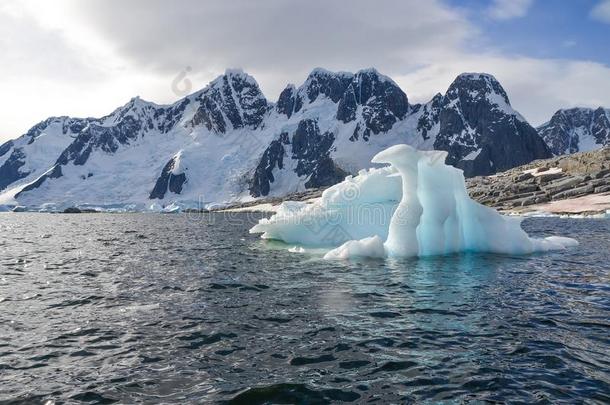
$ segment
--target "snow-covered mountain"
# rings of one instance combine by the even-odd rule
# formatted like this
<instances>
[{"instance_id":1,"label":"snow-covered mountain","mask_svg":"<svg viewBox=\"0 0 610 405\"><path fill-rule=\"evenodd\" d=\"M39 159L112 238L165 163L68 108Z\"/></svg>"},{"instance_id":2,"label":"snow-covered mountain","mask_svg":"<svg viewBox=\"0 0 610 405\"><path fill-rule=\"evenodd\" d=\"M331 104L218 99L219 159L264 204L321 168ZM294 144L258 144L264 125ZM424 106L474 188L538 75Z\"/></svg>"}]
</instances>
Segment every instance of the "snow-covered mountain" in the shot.
<instances>
[{"instance_id":1,"label":"snow-covered mountain","mask_svg":"<svg viewBox=\"0 0 610 405\"><path fill-rule=\"evenodd\" d=\"M392 80L372 70L361 71L355 74L315 70L300 88L289 86L281 94L275 109L276 115L285 115L285 120L273 119L283 125L280 136L269 145L256 169L250 189L252 195L257 196L274 192L273 184L298 184L300 178L307 188L335 183L347 173L353 173L370 165L370 159L381 150L398 143L406 143L421 149L436 149L449 151L448 163L464 169L467 176L495 173L539 158L550 157L550 152L535 130L511 106L504 90L493 76L484 74L462 74L454 81L445 95L438 94L426 105L409 105L407 97ZM304 145L303 139L312 141L310 145Z\"/></svg>"},{"instance_id":2,"label":"snow-covered mountain","mask_svg":"<svg viewBox=\"0 0 610 405\"><path fill-rule=\"evenodd\" d=\"M575 108L558 110L553 116L549 122L538 127L538 131L552 151L554 155L560 155L581 152L590 151L601 147L610 145L610 109L605 109L600 107L596 109L586 108Z\"/></svg>"},{"instance_id":3,"label":"snow-covered mountain","mask_svg":"<svg viewBox=\"0 0 610 405\"><path fill-rule=\"evenodd\" d=\"M511 106L505 92L494 77L484 74L463 74L456 79L444 96L439 94L425 105L410 105L405 93L389 78L372 69L351 73L315 69L300 87L288 85L275 104L267 102L255 80L240 70L229 70L205 88L170 105L158 105L135 98L105 117L84 119L61 117L43 121L21 137L0 146L0 203L55 209L67 206L128 207L135 209L158 209L173 202L183 206L199 206L271 195L278 195L337 183L346 176L370 165L370 159L381 150L398 143L406 143L421 149L440 149L449 151L448 163L464 169L466 175L487 174L549 156L550 152L536 132Z\"/></svg>"}]
</instances>

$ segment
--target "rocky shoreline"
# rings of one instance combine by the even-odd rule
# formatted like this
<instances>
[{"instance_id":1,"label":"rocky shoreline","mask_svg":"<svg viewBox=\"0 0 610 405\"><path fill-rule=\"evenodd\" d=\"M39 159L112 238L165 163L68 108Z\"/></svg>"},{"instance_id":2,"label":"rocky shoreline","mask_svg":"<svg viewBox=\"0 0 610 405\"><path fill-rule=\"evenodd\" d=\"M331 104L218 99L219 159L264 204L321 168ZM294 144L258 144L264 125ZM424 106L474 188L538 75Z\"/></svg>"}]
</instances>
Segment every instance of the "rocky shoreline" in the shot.
<instances>
[{"instance_id":1,"label":"rocky shoreline","mask_svg":"<svg viewBox=\"0 0 610 405\"><path fill-rule=\"evenodd\" d=\"M467 178L467 187L471 196L481 203L503 211L518 213L536 212L563 213L602 213L610 208L610 147L594 151L562 156L533 162L492 176ZM569 206L558 202L576 199L582 199L583 204L564 211L558 208ZM594 205L586 204L587 200L582 198L590 195L598 195Z\"/></svg>"},{"instance_id":2,"label":"rocky shoreline","mask_svg":"<svg viewBox=\"0 0 610 405\"><path fill-rule=\"evenodd\" d=\"M495 175L474 177L466 180L467 188L471 197L481 203L509 214L529 214L533 213L593 215L605 214L610 208L610 147L594 151L562 156L532 162ZM312 189L282 197L263 198L253 201L228 205L212 211L274 211L282 201L313 201L321 195L324 189Z\"/></svg>"}]
</instances>

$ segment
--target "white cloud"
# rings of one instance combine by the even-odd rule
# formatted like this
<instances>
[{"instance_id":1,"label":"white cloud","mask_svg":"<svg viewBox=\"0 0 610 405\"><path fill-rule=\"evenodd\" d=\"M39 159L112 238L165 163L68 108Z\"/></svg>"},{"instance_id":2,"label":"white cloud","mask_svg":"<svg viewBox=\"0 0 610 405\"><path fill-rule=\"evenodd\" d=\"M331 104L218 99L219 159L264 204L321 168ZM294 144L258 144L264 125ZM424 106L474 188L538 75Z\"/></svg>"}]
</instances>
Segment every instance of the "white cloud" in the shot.
<instances>
[{"instance_id":1,"label":"white cloud","mask_svg":"<svg viewBox=\"0 0 610 405\"><path fill-rule=\"evenodd\" d=\"M498 20L507 20L515 18L523 17L526 15L533 3L533 0L494 0L488 11L488 15L492 18Z\"/></svg>"},{"instance_id":2,"label":"white cloud","mask_svg":"<svg viewBox=\"0 0 610 405\"><path fill-rule=\"evenodd\" d=\"M75 3L81 13L81 19L96 27L104 37L111 38L121 56L135 65L164 74L175 74L186 66L192 66L195 71L206 70L220 73L227 67L241 67L256 75L273 75L275 79L270 92L277 94L286 80L301 80L313 67L322 66L329 69L348 70L361 67L378 66L387 70L412 69L440 54L451 52L474 35L475 30L466 19L437 0L385 0L381 2L366 0L335 1L319 0L300 1L262 0L254 2L250 0L210 0L203 2L196 0L184 0L176 5L163 0L135 0L121 3L121 13L109 6L107 0L92 0Z\"/></svg>"},{"instance_id":3,"label":"white cloud","mask_svg":"<svg viewBox=\"0 0 610 405\"><path fill-rule=\"evenodd\" d=\"M538 59L523 57L510 57L493 54L481 55L465 54L455 59L449 59L442 63L436 63L395 79L407 93L413 102L426 102L437 92L444 92L453 80L459 73L472 71L492 73L500 82L507 92L513 107L524 115L532 125L537 126L549 120L554 112L561 108L610 106L610 68L599 63L552 59Z\"/></svg>"},{"instance_id":4,"label":"white cloud","mask_svg":"<svg viewBox=\"0 0 610 405\"><path fill-rule=\"evenodd\" d=\"M591 10L591 17L602 22L610 24L610 0L602 0Z\"/></svg>"},{"instance_id":5,"label":"white cloud","mask_svg":"<svg viewBox=\"0 0 610 405\"><path fill-rule=\"evenodd\" d=\"M316 0L290 3L283 0L184 1L173 3L163 1L75 0L0 2L0 48L4 57L0 69L0 109L8 119L0 120L0 140L19 136L37 122L52 115L103 116L136 95L158 103L169 103L177 99L171 88L173 79L189 65L194 69L188 74L194 89L202 87L228 67L241 67L254 76L269 99L273 101L288 82L300 84L314 67L352 71L372 66L395 79L413 102L426 102L437 92L444 92L457 74L466 71L483 71L495 74L507 91L515 108L535 124L543 123L560 107L610 105L610 69L600 63L536 59L495 53L492 48L475 53L465 50L481 39L479 32L464 15L440 1L386 0L382 3L359 0L347 2Z\"/></svg>"},{"instance_id":6,"label":"white cloud","mask_svg":"<svg viewBox=\"0 0 610 405\"><path fill-rule=\"evenodd\" d=\"M366 0L289 2L282 0L234 0L230 2L220 0L167 2L162 0L90 0L86 2L75 0L0 2L0 46L4 53L0 71L0 87L3 91L0 107L16 118L8 122L0 120L0 138L13 137L25 132L30 126L52 114L73 115L99 115L107 113L136 94L156 102L165 103L177 99L171 90L172 80L187 66L194 68L189 77L195 87L202 87L228 67L241 67L256 77L269 98L275 98L287 82L301 82L312 68L319 66L337 70L352 70L373 66L392 74L412 70L441 54L451 53L477 32L468 21L438 0L384 0L383 5Z\"/></svg>"}]
</instances>

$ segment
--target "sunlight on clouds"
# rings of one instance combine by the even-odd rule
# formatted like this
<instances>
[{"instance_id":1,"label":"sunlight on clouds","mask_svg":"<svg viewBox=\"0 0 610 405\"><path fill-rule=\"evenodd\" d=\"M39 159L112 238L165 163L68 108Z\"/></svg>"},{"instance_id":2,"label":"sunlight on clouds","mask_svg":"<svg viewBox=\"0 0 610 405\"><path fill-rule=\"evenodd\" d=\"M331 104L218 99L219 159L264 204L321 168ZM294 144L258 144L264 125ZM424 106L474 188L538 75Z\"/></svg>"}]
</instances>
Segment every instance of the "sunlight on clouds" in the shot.
<instances>
[{"instance_id":1,"label":"sunlight on clouds","mask_svg":"<svg viewBox=\"0 0 610 405\"><path fill-rule=\"evenodd\" d=\"M344 3L319 0L289 4L281 0L235 0L231 2L184 0L177 4L159 0L133 0L128 2L113 0L54 0L25 0L18 2L0 2L0 38L12 38L3 43L3 62L0 66L0 87L3 91L0 107L13 119L0 122L0 141L20 135L36 123L52 115L103 116L135 96L161 104L171 103L179 98L171 89L172 80L187 66L193 67L189 75L195 92L229 67L240 67L255 77L269 100L274 101L287 83L301 84L314 67L353 71L372 66L397 81L413 102L427 102L436 92L444 92L456 75L464 71L484 71L496 75L506 89L515 107L535 125L547 120L556 109L575 105L592 106L610 106L609 69L602 64L569 60L538 59L504 54L492 45L476 53L471 46L485 35L462 9L450 7L443 1L389 0L383 6L364 0L353 0L347 8ZM525 16L533 0L495 0L487 13L491 18L503 20ZM609 0L600 2L591 15L610 22L610 4ZM569 40L557 46L574 46Z\"/></svg>"},{"instance_id":2,"label":"sunlight on clouds","mask_svg":"<svg viewBox=\"0 0 610 405\"><path fill-rule=\"evenodd\" d=\"M535 126L548 121L553 113L560 108L610 106L610 67L593 62L552 59L539 59L524 57L509 57L491 54L469 54L456 59L449 59L442 63L433 64L406 75L394 78L410 97L411 102L426 102L437 92L444 92L458 74L464 72L491 72L500 82L506 90L512 105L518 111Z\"/></svg>"}]
</instances>

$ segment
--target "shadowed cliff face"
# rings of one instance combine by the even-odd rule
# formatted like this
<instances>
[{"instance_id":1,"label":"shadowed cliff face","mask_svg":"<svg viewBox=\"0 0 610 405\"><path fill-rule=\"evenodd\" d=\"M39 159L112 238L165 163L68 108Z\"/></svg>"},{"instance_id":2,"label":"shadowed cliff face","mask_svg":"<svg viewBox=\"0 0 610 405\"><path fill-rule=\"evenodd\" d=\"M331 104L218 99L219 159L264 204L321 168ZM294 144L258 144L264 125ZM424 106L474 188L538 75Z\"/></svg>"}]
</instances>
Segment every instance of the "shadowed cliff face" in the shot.
<instances>
[{"instance_id":1,"label":"shadowed cliff face","mask_svg":"<svg viewBox=\"0 0 610 405\"><path fill-rule=\"evenodd\" d=\"M221 134L233 129L238 129L246 127L254 129L261 124L268 107L267 102L254 79L242 73L236 72L230 72L215 80L209 87L201 92L194 100L200 104L191 122L192 126L203 125L210 131Z\"/></svg>"},{"instance_id":2,"label":"shadowed cliff face","mask_svg":"<svg viewBox=\"0 0 610 405\"><path fill-rule=\"evenodd\" d=\"M305 188L317 188L332 185L342 180L347 174L335 164L329 155L335 138L332 133L321 134L316 121L306 119L299 122L297 129L292 134L282 133L279 139L273 141L263 154L260 162L256 168L250 186L250 194L255 197L268 195L275 178L273 174L274 170L283 170L285 166L284 159L291 159L294 172L297 176L306 178Z\"/></svg>"},{"instance_id":3,"label":"shadowed cliff face","mask_svg":"<svg viewBox=\"0 0 610 405\"><path fill-rule=\"evenodd\" d=\"M186 173L174 173L178 168L179 157L175 156L164 166L162 171L156 182L154 187L149 197L151 199L163 199L168 191L175 194L180 194L183 186L186 181Z\"/></svg>"},{"instance_id":4,"label":"shadowed cliff face","mask_svg":"<svg viewBox=\"0 0 610 405\"><path fill-rule=\"evenodd\" d=\"M418 125L422 132L422 136L430 136L429 132L436 126L439 132L435 134L434 149L448 151L447 163L463 169L466 176L485 175L508 169L534 160L551 156L550 152L535 130L511 107L507 94L499 83L493 76L484 74L462 74L452 83L445 96L437 95L420 119Z\"/></svg>"}]
</instances>

